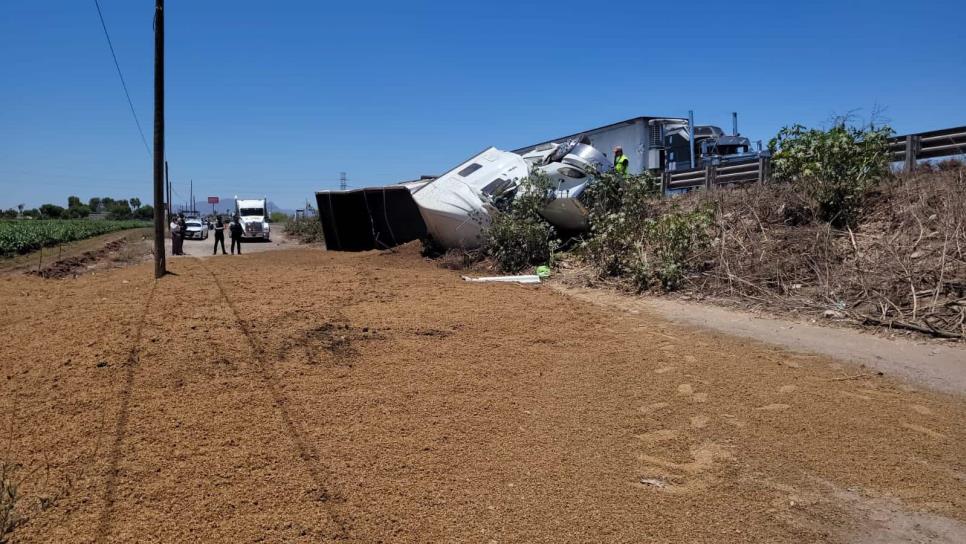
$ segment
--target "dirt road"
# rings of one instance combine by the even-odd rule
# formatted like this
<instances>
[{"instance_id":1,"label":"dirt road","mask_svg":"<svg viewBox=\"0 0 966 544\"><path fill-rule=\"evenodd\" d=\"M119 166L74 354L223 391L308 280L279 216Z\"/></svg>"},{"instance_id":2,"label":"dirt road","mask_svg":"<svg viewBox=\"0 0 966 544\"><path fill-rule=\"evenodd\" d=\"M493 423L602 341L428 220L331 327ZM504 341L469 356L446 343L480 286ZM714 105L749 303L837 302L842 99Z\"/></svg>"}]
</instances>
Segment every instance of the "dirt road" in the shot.
<instances>
[{"instance_id":1,"label":"dirt road","mask_svg":"<svg viewBox=\"0 0 966 544\"><path fill-rule=\"evenodd\" d=\"M266 241L244 239L242 243L243 254L256 253L288 248L293 243L283 231L282 226L276 226L271 233L271 241ZM215 256L214 251L214 236L213 231L206 240L188 239L184 241L183 249L186 256L204 258ZM231 239L226 235L225 242L225 250L231 254ZM169 237L166 246L170 257L171 241ZM221 249L219 245L217 257L221 255Z\"/></svg>"},{"instance_id":2,"label":"dirt road","mask_svg":"<svg viewBox=\"0 0 966 544\"><path fill-rule=\"evenodd\" d=\"M13 534L21 542L318 542L962 542L966 537L966 405L962 397L916 390L858 367L668 323L645 312L636 315L589 305L539 286L465 284L457 274L424 263L411 249L395 254L343 254L301 249L214 259L179 258L168 261L175 274L155 284L146 265L70 280L11 277L0 280L0 327L5 343L0 364L1 460L22 465L15 473L23 482L16 510L24 518Z\"/></svg>"}]
</instances>

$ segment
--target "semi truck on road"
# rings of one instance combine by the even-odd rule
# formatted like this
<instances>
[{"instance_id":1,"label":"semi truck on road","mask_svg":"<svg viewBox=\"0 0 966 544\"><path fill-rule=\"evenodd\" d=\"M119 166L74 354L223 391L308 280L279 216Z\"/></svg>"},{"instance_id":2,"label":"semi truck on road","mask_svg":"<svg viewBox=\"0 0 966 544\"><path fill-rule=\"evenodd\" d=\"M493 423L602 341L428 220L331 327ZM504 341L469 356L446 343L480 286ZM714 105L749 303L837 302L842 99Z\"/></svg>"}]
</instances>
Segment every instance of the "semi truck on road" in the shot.
<instances>
[{"instance_id":1,"label":"semi truck on road","mask_svg":"<svg viewBox=\"0 0 966 544\"><path fill-rule=\"evenodd\" d=\"M251 239L262 239L266 241L270 240L270 224L268 220L267 202L267 198L255 199L240 199L236 197L235 202L235 212L238 217L243 229L243 237Z\"/></svg>"}]
</instances>

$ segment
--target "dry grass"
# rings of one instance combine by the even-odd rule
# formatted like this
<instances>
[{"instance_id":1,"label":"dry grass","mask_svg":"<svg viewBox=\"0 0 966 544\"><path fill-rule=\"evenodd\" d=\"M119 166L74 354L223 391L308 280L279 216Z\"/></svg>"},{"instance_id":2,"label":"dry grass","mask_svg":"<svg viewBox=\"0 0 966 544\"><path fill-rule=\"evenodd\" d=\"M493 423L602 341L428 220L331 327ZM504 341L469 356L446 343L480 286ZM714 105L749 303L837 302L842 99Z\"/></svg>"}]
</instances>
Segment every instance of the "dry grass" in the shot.
<instances>
[{"instance_id":1,"label":"dry grass","mask_svg":"<svg viewBox=\"0 0 966 544\"><path fill-rule=\"evenodd\" d=\"M701 191L649 203L646 216L655 217L675 211L711 209L715 220L707 231L713 243L689 255L684 265L688 272L679 290L694 297L757 310L834 318L871 326L906 330L941 338L963 340L966 336L966 166L959 162L946 161L911 174L886 178L865 195L859 221L853 227L836 228L816 218L815 205L797 188L788 184L753 185L709 192ZM566 282L585 285L604 285L634 291L633 277L602 277L590 263L577 259L564 259Z\"/></svg>"},{"instance_id":2,"label":"dry grass","mask_svg":"<svg viewBox=\"0 0 966 544\"><path fill-rule=\"evenodd\" d=\"M20 519L17 509L19 481L15 479L15 474L20 469L19 465L14 464L4 461L0 461L0 544L6 544L15 527L19 524Z\"/></svg>"},{"instance_id":3,"label":"dry grass","mask_svg":"<svg viewBox=\"0 0 966 544\"><path fill-rule=\"evenodd\" d=\"M830 311L833 316L847 316L867 324L912 330L941 337L962 339L966 333L966 187L963 168L950 168L935 172L923 172L882 182L866 199L860 223L854 228L837 229L813 219L810 205L791 186L751 186L746 188L696 194L683 200L687 205L710 205L716 210L715 243L694 265L701 271L688 277L689 288L700 294L743 301L771 309L815 311Z\"/></svg>"},{"instance_id":4,"label":"dry grass","mask_svg":"<svg viewBox=\"0 0 966 544\"><path fill-rule=\"evenodd\" d=\"M112 256L112 261L122 265L130 265L137 264L151 257L153 254L152 238L143 234L140 238L134 238L127 241L127 243L120 245L116 252Z\"/></svg>"}]
</instances>

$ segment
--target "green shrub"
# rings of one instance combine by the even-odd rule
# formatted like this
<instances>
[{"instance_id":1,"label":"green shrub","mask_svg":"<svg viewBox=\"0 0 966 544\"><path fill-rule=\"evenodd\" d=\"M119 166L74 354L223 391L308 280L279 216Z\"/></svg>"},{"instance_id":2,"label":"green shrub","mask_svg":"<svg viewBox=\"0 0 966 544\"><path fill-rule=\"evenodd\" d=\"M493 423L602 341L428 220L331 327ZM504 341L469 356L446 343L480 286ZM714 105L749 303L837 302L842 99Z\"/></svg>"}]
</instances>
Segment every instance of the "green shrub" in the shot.
<instances>
[{"instance_id":1,"label":"green shrub","mask_svg":"<svg viewBox=\"0 0 966 544\"><path fill-rule=\"evenodd\" d=\"M552 263L554 253L560 245L554 228L541 217L539 211L550 201L552 182L546 174L536 172L522 182L513 200L503 206L502 210L497 209L491 210L491 223L484 233L483 252L494 259L501 270L507 273L517 273L530 266Z\"/></svg>"},{"instance_id":2,"label":"green shrub","mask_svg":"<svg viewBox=\"0 0 966 544\"><path fill-rule=\"evenodd\" d=\"M285 233L293 236L303 243L317 243L324 242L324 234L320 218L315 216L301 217L295 219L291 219L284 223L283 229Z\"/></svg>"},{"instance_id":3,"label":"green shrub","mask_svg":"<svg viewBox=\"0 0 966 544\"><path fill-rule=\"evenodd\" d=\"M711 237L709 232L712 222L712 213L706 210L688 211L673 210L660 214L654 206L661 187L656 179L649 175L623 176L606 174L599 177L587 190L585 200L590 213L591 233L581 246L581 252L601 277L618 276L628 277L640 292L656 284L667 290L677 289L688 272L695 268L693 261L696 253L710 243Z\"/></svg>"},{"instance_id":4,"label":"green shrub","mask_svg":"<svg viewBox=\"0 0 966 544\"><path fill-rule=\"evenodd\" d=\"M768 143L772 154L772 172L775 179L791 182L799 186L816 207L819 217L837 226L853 224L861 210L862 197L872 185L888 172L890 157L888 150L888 139L892 134L891 128L856 128L842 121L829 130L807 129L800 125L785 127Z\"/></svg>"},{"instance_id":5,"label":"green shrub","mask_svg":"<svg viewBox=\"0 0 966 544\"><path fill-rule=\"evenodd\" d=\"M530 266L552 263L554 251L559 247L554 229L548 224L541 220L515 218L508 214L501 214L494 218L484 238L484 252L493 258L502 271L508 273L517 273Z\"/></svg>"},{"instance_id":6,"label":"green shrub","mask_svg":"<svg viewBox=\"0 0 966 544\"><path fill-rule=\"evenodd\" d=\"M630 271L643 237L650 204L659 191L659 185L654 177L648 175L624 176L613 174L601 174L590 184L581 197L589 211L590 233L581 246L581 251L595 268L600 276L619 276Z\"/></svg>"},{"instance_id":7,"label":"green shrub","mask_svg":"<svg viewBox=\"0 0 966 544\"><path fill-rule=\"evenodd\" d=\"M692 261L697 252L704 249L710 244L711 238L709 232L714 215L708 210L695 210L693 211L674 211L663 214L657 218L647 220L644 235L646 250L639 253L641 258L634 263L633 278L638 290L643 290L649 287L654 279L658 280L663 288L668 291L678 289L687 272L697 267ZM649 256L654 258L653 265Z\"/></svg>"}]
</instances>

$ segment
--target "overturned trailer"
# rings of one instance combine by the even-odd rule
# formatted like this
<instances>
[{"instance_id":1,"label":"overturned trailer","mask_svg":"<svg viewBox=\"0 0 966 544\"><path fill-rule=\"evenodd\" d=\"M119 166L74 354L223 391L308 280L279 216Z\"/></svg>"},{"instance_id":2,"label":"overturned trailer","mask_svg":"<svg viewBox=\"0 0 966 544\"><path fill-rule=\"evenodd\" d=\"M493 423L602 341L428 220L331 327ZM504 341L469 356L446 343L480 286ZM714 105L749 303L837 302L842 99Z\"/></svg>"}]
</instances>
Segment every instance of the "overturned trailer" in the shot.
<instances>
[{"instance_id":1,"label":"overturned trailer","mask_svg":"<svg viewBox=\"0 0 966 544\"><path fill-rule=\"evenodd\" d=\"M484 230L489 227L493 213L508 207L519 190L522 181L536 171L546 174L552 181L548 203L539 213L562 232L576 232L588 229L588 212L583 202L585 191L596 175L613 171L613 147L621 147L629 162L627 172L631 174L658 173L697 164L722 164L754 158L749 140L737 134L737 114L731 137L715 126L694 126L688 119L671 117L639 117L511 151L504 151L491 147L463 162L442 176L422 185L376 187L349 191L323 191L316 194L328 248L338 250L363 250L389 247L424 237L447 249L454 248L472 249L482 245Z\"/></svg>"},{"instance_id":2,"label":"overturned trailer","mask_svg":"<svg viewBox=\"0 0 966 544\"><path fill-rule=\"evenodd\" d=\"M320 191L315 194L327 249L338 251L362 251L376 249L385 249L425 237L426 229L411 193L427 184L426 179L394 185L337 191Z\"/></svg>"},{"instance_id":3,"label":"overturned trailer","mask_svg":"<svg viewBox=\"0 0 966 544\"><path fill-rule=\"evenodd\" d=\"M611 169L604 154L589 144L587 139L578 137L562 144L547 144L524 156L490 147L464 161L438 178L429 181L343 191L322 191L315 193L327 248L339 251L357 251L388 248L424 237L444 249L474 249L482 244L484 231L490 224L492 215L509 206L524 179L537 169L550 176L554 184L549 204L541 212L550 223L565 231L586 229L587 212L578 199L596 172L605 172Z\"/></svg>"}]
</instances>

